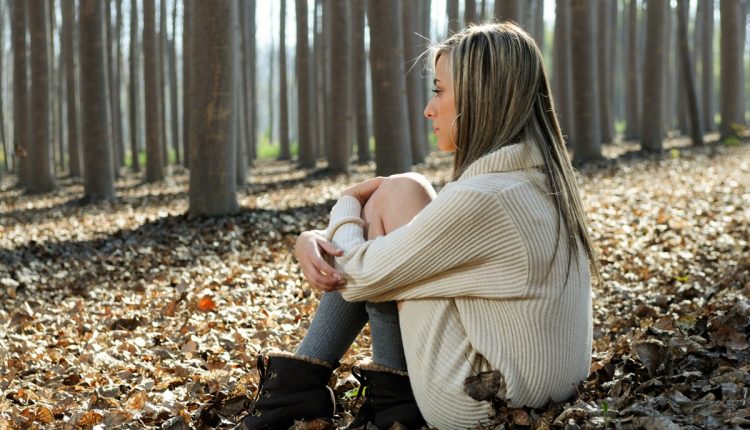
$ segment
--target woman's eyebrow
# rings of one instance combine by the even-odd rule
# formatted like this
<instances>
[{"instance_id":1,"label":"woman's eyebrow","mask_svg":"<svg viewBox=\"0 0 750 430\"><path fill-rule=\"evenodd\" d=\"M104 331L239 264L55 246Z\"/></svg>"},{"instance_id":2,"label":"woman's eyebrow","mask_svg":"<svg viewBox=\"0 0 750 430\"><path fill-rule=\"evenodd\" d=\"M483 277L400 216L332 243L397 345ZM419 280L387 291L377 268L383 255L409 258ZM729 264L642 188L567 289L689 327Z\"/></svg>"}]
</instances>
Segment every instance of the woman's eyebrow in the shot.
<instances>
[{"instance_id":1,"label":"woman's eyebrow","mask_svg":"<svg viewBox=\"0 0 750 430\"><path fill-rule=\"evenodd\" d=\"M434 79L433 82L433 84L437 84L438 82L442 82L438 79Z\"/></svg>"}]
</instances>

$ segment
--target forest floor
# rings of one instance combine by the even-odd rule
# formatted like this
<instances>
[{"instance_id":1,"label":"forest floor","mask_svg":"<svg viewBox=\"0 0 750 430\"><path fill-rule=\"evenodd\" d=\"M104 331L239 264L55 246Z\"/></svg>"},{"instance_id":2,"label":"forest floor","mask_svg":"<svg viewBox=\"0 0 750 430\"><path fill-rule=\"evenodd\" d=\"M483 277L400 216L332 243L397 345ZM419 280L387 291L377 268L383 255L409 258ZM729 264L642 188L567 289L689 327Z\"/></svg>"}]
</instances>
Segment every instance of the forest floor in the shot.
<instances>
[{"instance_id":1,"label":"forest floor","mask_svg":"<svg viewBox=\"0 0 750 430\"><path fill-rule=\"evenodd\" d=\"M271 348L292 350L306 330L320 296L308 287L291 252L296 236L303 230L326 227L328 210L343 187L373 175L372 165L356 167L349 177L299 171L284 162L262 162L238 193L242 210L238 215L211 219L187 219L187 175L178 167L163 184L143 185L140 176L129 174L117 181L118 202L84 206L75 203L83 188L78 182L62 178L55 193L26 197L6 178L0 188L0 428L228 428L248 404L257 387L256 355ZM479 428L690 428L738 428L750 426L750 346L750 143L712 144L704 148L689 148L686 141L670 141L664 158L625 157L580 171L579 180L604 276L603 284L594 287L594 351L590 376L572 401L542 409L510 409L498 404L496 416ZM366 328L336 374L335 391L341 402L337 427L346 424L355 388L350 367L369 356L369 333ZM418 169L439 188L451 174L449 157L434 155ZM610 158L635 147L625 144L605 147Z\"/></svg>"}]
</instances>

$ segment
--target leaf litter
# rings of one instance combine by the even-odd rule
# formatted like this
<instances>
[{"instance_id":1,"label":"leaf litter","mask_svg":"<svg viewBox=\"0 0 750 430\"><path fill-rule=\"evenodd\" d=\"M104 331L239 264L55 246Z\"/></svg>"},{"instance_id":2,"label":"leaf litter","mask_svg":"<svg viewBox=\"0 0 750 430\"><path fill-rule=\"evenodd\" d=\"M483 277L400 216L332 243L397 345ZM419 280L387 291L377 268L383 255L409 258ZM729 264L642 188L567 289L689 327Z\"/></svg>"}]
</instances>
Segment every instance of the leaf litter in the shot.
<instances>
[{"instance_id":1,"label":"leaf litter","mask_svg":"<svg viewBox=\"0 0 750 430\"><path fill-rule=\"evenodd\" d=\"M243 210L237 215L218 218L187 218L187 172L177 167L163 184L143 184L137 176L126 174L117 182L118 201L86 206L74 202L82 192L81 184L64 179L55 193L28 197L5 181L0 189L0 428L229 428L241 415L256 392L258 380L254 365L257 354L270 349L293 350L304 334L320 297L305 283L291 250L298 233L325 227L329 210L342 189L373 174L373 165L355 166L350 176L332 176L319 171L300 171L285 163L265 162L256 167L238 195ZM590 375L571 401L538 409L509 407L492 393L504 393L502 375L490 373L466 382L476 395L495 404L495 415L476 428L742 428L750 426L750 343L750 149L747 144L693 149L672 141L668 158L619 160L580 171L579 179L605 281L594 289L594 349ZM369 332L366 328L331 379L338 398L337 423L314 423L315 428L343 427L353 414L351 366L369 357ZM449 178L451 165L449 157L435 155L417 169L439 187ZM611 146L610 157L625 146Z\"/></svg>"}]
</instances>

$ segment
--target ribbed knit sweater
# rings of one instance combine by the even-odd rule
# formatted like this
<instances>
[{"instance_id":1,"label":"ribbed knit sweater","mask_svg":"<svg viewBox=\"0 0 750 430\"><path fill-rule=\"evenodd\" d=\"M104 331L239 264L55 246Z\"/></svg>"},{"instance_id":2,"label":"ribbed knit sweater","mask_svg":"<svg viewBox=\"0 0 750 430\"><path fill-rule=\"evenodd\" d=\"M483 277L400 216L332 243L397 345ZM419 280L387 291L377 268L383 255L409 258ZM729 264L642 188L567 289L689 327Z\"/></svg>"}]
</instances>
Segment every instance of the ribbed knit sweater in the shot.
<instances>
[{"instance_id":1,"label":"ribbed knit sweater","mask_svg":"<svg viewBox=\"0 0 750 430\"><path fill-rule=\"evenodd\" d=\"M586 255L580 243L568 269L568 236L561 226L542 170L543 160L535 146L525 143L508 146L484 156L470 165L457 181L451 182L408 224L374 240L366 241L361 221L361 204L354 197L343 196L333 208L326 236L345 253L336 259L336 268L348 283L341 293L347 301L404 301L400 314L400 325L410 379L418 405L428 424L442 430L473 428L490 417L491 404L471 399L464 390L465 378L494 368L504 375L507 386L507 399L512 406L541 407L550 400L562 401L575 393L577 384L587 377L591 360L592 316L590 277Z\"/></svg>"}]
</instances>

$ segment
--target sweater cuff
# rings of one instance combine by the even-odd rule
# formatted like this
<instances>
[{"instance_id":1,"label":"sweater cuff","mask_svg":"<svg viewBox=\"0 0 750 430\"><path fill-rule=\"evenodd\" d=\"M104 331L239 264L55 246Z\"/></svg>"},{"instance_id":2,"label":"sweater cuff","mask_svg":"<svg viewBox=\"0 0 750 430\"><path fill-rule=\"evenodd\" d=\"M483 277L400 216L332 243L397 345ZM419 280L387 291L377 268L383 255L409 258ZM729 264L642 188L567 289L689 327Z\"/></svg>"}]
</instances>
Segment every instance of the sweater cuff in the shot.
<instances>
[{"instance_id":1,"label":"sweater cuff","mask_svg":"<svg viewBox=\"0 0 750 430\"><path fill-rule=\"evenodd\" d=\"M342 196L334 206L331 211L329 225L324 234L327 240L333 242L335 236L351 236L362 237L363 233L364 222L361 218L361 205L359 200L351 196ZM339 242L345 242L345 240L336 240Z\"/></svg>"}]
</instances>

